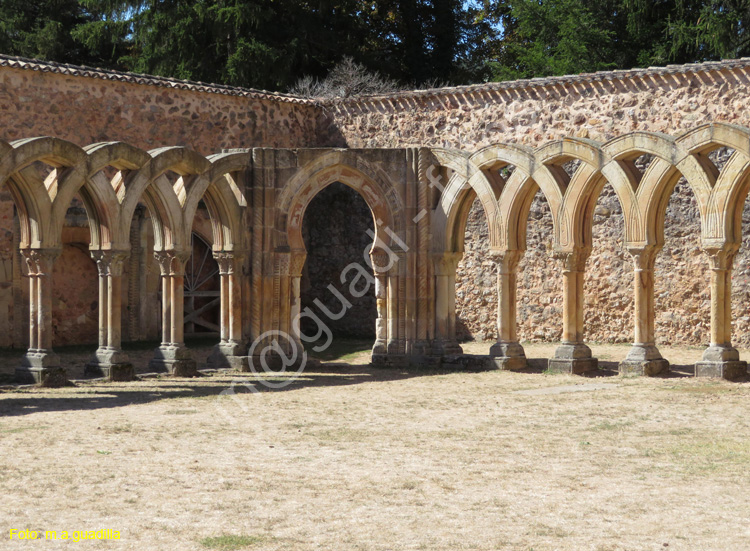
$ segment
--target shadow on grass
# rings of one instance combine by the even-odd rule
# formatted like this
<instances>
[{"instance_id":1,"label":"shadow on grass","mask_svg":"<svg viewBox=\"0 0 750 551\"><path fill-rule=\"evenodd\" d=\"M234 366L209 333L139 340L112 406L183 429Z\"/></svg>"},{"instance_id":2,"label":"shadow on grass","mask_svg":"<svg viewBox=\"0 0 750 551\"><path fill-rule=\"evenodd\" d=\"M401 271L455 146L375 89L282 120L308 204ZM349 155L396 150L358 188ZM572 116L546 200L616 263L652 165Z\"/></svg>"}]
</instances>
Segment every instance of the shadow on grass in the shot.
<instances>
[{"instance_id":1,"label":"shadow on grass","mask_svg":"<svg viewBox=\"0 0 750 551\"><path fill-rule=\"evenodd\" d=\"M93 380L80 383L78 387L54 391L18 389L5 393L0 401L0 416L15 416L44 412L114 408L182 398L214 398L229 402L232 398L227 393L236 395L287 391L307 388L345 386L367 383L396 381L419 377L436 376L459 372L474 373L482 370L431 369L422 367L404 368L376 368L369 364L352 365L346 361L368 355L372 341L362 340L340 340L322 353L311 352L310 357L322 363L311 364L295 378L272 374L262 377L249 373L220 372L191 379L163 377L122 384ZM600 361L598 370L583 374L588 378L614 377L618 375L618 362ZM520 373L541 374L547 370L548 358L528 358L528 367ZM694 377L694 365L670 365L670 371L664 378ZM91 345L59 348L61 359L96 350ZM159 343L126 343L125 348L132 351L154 349ZM208 351L216 339L191 341L194 347L201 347L203 352ZM23 351L0 351L0 359L20 357ZM264 381L273 383L267 386Z\"/></svg>"},{"instance_id":2,"label":"shadow on grass","mask_svg":"<svg viewBox=\"0 0 750 551\"><path fill-rule=\"evenodd\" d=\"M366 383L395 381L424 376L437 375L445 372L415 371L411 372L392 369L377 369L367 365L350 366L343 363L332 366L315 366L311 372L304 372L284 386L276 388L265 386L259 378L250 374L223 373L189 379L164 377L155 380L149 379L131 383L118 384L95 381L81 383L77 387L47 392L43 390L19 390L5 393L0 401L0 417L25 415L33 413L78 410L92 410L121 407L182 398L216 398L217 404L231 404L232 394L239 395L291 391L304 388L346 386ZM264 381L275 383L285 382L281 377L265 377Z\"/></svg>"}]
</instances>

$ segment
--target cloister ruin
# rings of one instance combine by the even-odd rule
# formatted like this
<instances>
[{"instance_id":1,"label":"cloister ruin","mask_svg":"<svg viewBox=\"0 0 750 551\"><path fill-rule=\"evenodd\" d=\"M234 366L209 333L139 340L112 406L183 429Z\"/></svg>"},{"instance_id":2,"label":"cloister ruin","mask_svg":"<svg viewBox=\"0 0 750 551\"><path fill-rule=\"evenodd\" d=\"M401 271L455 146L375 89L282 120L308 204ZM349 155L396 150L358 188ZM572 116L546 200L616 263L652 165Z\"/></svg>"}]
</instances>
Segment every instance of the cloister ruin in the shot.
<instances>
[{"instance_id":1,"label":"cloister ruin","mask_svg":"<svg viewBox=\"0 0 750 551\"><path fill-rule=\"evenodd\" d=\"M459 361L462 351L456 337L456 269L464 253L465 223L476 198L480 201L488 225L489 257L497 273L497 342L489 347L485 361L502 369L523 369L527 362L517 334L517 267L526 250L529 211L539 190L550 207L554 232L552 247L562 290L562 340L548 366L553 371L578 374L598 368L585 341L584 277L592 247L592 227L597 199L606 183L613 187L624 218L622 244L632 258L633 340L620 373L658 375L670 366L656 347L654 286L656 254L663 248L666 205L680 178L686 179L700 212L700 243L710 274L710 342L694 374L736 379L748 370L732 343L732 262L742 243L742 213L750 186L750 121L743 120L749 61L589 75L342 101L331 105L284 96L3 57L0 61L0 128L6 129L0 142L0 177L15 209L16 241L28 287L28 351L16 373L20 381L64 385L67 375L53 349L52 270L65 245L70 206L79 198L85 209L90 235L88 250L98 269L98 348L89 371L116 380L133 379L135 370L122 349L123 298L133 306L140 300L123 289L123 272L139 269L132 252L136 242L145 244L160 266L160 342L149 368L190 377L197 365L185 343L185 277L198 211L207 211L205 235L218 266L219 342L210 360L214 366L248 369L248 347L264 335L289 334L298 345L301 337L292 321L301 316L300 281L307 254L301 228L306 208L319 192L335 182L351 187L365 199L374 220L374 240L359 277L359 286L372 279L378 308L371 362L381 366L437 365ZM373 124L396 133L395 117L410 103L417 126L420 113L460 110L476 126L472 101L510 112L513 102L552 104L572 114L584 102L622 96L632 87L633 106L621 106L622 122L602 130L573 114L537 133L535 117L510 125L513 131L484 129L483 138L471 144L471 132L442 147L416 137L412 144L373 146ZM666 95L675 91L724 106L725 114L673 118L661 127L653 121L666 118L662 112L641 121L626 114L656 90ZM227 113L227 106L209 106L201 97L212 95L253 113L253 129L230 127L235 114L195 126L205 112ZM144 242L133 225L144 206L152 225L151 239ZM133 99L135 94L157 94L153 107ZM728 153L728 161L719 168L711 157L719 149ZM189 109L175 106L171 93L193 103ZM86 89L86 101L77 106L69 99ZM189 148L192 134L212 134L199 142ZM28 97L27 107L11 104L11 99ZM725 101L726 96L741 88L740 100ZM148 123L135 120L144 113L156 113ZM351 138L352 127L363 129L360 138ZM526 124L526 142L516 134Z\"/></svg>"}]
</instances>

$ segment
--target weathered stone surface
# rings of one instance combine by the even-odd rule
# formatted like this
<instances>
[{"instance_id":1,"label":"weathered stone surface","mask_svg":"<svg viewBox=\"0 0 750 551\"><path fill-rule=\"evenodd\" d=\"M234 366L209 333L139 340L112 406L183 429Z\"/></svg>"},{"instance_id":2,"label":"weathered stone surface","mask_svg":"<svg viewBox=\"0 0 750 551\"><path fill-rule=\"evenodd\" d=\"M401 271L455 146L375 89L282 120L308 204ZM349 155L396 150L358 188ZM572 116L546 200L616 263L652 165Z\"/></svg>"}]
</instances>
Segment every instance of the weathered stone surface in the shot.
<instances>
[{"instance_id":1,"label":"weathered stone surface","mask_svg":"<svg viewBox=\"0 0 750 551\"><path fill-rule=\"evenodd\" d=\"M558 78L320 104L271 94L16 61L0 56L0 121L7 140L45 133L55 137L0 141L0 176L9 184L18 217L0 211L0 231L5 231L5 280L0 279L0 308L23 309L20 261L26 262L29 345L26 367L55 368L52 341L82 340L83 310L98 301L75 300L66 280L55 298L54 280L95 279L70 244L89 245L98 260L99 350L120 350L122 300L133 306L147 297L154 303L161 284L161 367L190 375L193 361L183 342L185 265L195 224L212 234L211 245L221 269L220 351L237 350L270 331L290 337L277 354L296 348L295 326L304 302L303 273L311 237L321 242L320 251L337 255L337 235L304 235L304 213L317 194L338 181L363 196L375 221L376 242L371 257L390 265L363 279L376 290L375 360L391 365L432 364L462 357L455 334L496 340L497 358L522 358L502 348L523 339L564 340L549 368L577 373L597 366L582 339L633 342L631 368L654 374L662 364L657 343L710 344L703 362L695 371L737 375L736 357L712 357L713 350L732 350L731 303L745 305L750 285L742 230L744 188L750 156L748 61ZM750 318L740 316L735 325L740 345L750 340ZM100 260L114 252L129 259L112 273ZM371 149L295 148L321 144L364 145ZM159 263L160 283L146 259L154 250ZM139 214L138 203L148 203L151 219ZM203 156L231 146L231 153ZM212 218L198 216L203 204ZM85 212L75 195L87 198Z\"/></svg>"}]
</instances>

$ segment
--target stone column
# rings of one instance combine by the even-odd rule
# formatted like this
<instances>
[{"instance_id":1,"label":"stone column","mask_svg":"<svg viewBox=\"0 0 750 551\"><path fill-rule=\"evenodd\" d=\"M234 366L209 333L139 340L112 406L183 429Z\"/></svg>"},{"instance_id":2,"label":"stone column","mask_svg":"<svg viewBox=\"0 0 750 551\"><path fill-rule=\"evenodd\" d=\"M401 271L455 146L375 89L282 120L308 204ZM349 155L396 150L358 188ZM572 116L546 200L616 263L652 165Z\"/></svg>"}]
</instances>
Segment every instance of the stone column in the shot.
<instances>
[{"instance_id":1,"label":"stone column","mask_svg":"<svg viewBox=\"0 0 750 551\"><path fill-rule=\"evenodd\" d=\"M127 381L135 379L134 368L121 349L121 288L123 265L129 254L125 251L98 250L90 253L96 262L99 274L99 347L92 361L86 366L85 371L86 375L105 377L113 381Z\"/></svg>"},{"instance_id":2,"label":"stone column","mask_svg":"<svg viewBox=\"0 0 750 551\"><path fill-rule=\"evenodd\" d=\"M498 302L497 320L498 340L490 349L490 354L493 364L501 369L514 370L526 368L526 359L523 347L519 344L517 334L517 316L516 312L517 304L517 268L524 251L514 250L495 254L493 258L497 268L497 280Z\"/></svg>"},{"instance_id":3,"label":"stone column","mask_svg":"<svg viewBox=\"0 0 750 551\"><path fill-rule=\"evenodd\" d=\"M154 254L160 267L162 279L162 344L156 349L154 358L150 361L149 368L154 371L167 372L176 376L197 376L197 367L190 351L184 344L184 267L190 253L182 251L155 251Z\"/></svg>"},{"instance_id":4,"label":"stone column","mask_svg":"<svg viewBox=\"0 0 750 551\"><path fill-rule=\"evenodd\" d=\"M731 380L744 376L747 372L747 363L739 360L739 353L731 344L732 325L731 306L731 281L733 261L739 246L734 244L728 244L723 247L703 248L709 259L711 270L711 340L710 345L704 352L702 360L695 365L695 375L702 377L720 377Z\"/></svg>"},{"instance_id":5,"label":"stone column","mask_svg":"<svg viewBox=\"0 0 750 551\"><path fill-rule=\"evenodd\" d=\"M400 356L399 329L399 283L398 266L396 263L387 273L387 356Z\"/></svg>"},{"instance_id":6,"label":"stone column","mask_svg":"<svg viewBox=\"0 0 750 551\"><path fill-rule=\"evenodd\" d=\"M455 283L457 267L464 253L445 253L434 255L435 276L436 286L435 290L436 294L436 340L433 346L433 351L438 355L446 356L462 354L463 352L456 339L456 306Z\"/></svg>"},{"instance_id":7,"label":"stone column","mask_svg":"<svg viewBox=\"0 0 750 551\"><path fill-rule=\"evenodd\" d=\"M60 249L22 249L21 253L28 268L30 291L29 295L30 305L30 320L29 349L22 359L20 367L16 368L16 378L19 382L51 387L67 385L67 377L58 357L52 349L52 274L54 261L60 253Z\"/></svg>"},{"instance_id":8,"label":"stone column","mask_svg":"<svg viewBox=\"0 0 750 551\"><path fill-rule=\"evenodd\" d=\"M242 332L242 297L240 277L243 255L232 251L222 251L212 253L219 267L220 279L220 328L221 340L208 359L208 363L211 367L219 369L235 369L241 371L248 371L247 350L243 343Z\"/></svg>"},{"instance_id":9,"label":"stone column","mask_svg":"<svg viewBox=\"0 0 750 551\"><path fill-rule=\"evenodd\" d=\"M553 372L579 374L598 368L598 360L592 357L591 349L583 342L584 283L585 265L591 249L583 248L578 248L571 252L556 252L554 256L562 261L563 273L563 336L561 345L556 349L554 358L549 360L548 369Z\"/></svg>"},{"instance_id":10,"label":"stone column","mask_svg":"<svg viewBox=\"0 0 750 551\"><path fill-rule=\"evenodd\" d=\"M377 315L375 329L375 341L372 351L372 362L377 365L384 365L388 350L388 282L387 269L389 262L389 258L386 252L380 251L370 253L375 281L375 291Z\"/></svg>"},{"instance_id":11,"label":"stone column","mask_svg":"<svg viewBox=\"0 0 750 551\"><path fill-rule=\"evenodd\" d=\"M654 278L654 265L656 256L661 247L653 245L626 248L632 257L634 264L634 342L626 358L619 366L619 374L632 374L652 376L668 372L670 363L662 357L655 343Z\"/></svg>"}]
</instances>

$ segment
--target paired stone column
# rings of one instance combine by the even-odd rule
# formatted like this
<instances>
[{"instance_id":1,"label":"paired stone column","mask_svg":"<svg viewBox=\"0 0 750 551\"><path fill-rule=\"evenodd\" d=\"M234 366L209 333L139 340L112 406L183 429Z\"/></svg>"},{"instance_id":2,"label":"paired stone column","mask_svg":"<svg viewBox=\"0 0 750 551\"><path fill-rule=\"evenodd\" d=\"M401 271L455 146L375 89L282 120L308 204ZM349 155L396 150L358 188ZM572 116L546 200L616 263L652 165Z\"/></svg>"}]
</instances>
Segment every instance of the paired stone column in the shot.
<instances>
[{"instance_id":1,"label":"paired stone column","mask_svg":"<svg viewBox=\"0 0 750 551\"><path fill-rule=\"evenodd\" d=\"M60 362L59 358L52 349L52 274L54 262L61 251L57 249L21 249L21 253L26 263L28 270L30 290L29 295L30 306L29 329L29 348L16 371L16 378L19 382L51 387L67 385L66 373Z\"/></svg>"},{"instance_id":2,"label":"paired stone column","mask_svg":"<svg viewBox=\"0 0 750 551\"><path fill-rule=\"evenodd\" d=\"M585 264L591 250L587 248L577 248L571 252L556 252L554 256L562 261L563 273L563 332L561 345L556 349L554 358L549 359L548 369L553 372L579 374L598 368L598 360L592 357L591 349L583 342L584 324L584 284Z\"/></svg>"},{"instance_id":3,"label":"paired stone column","mask_svg":"<svg viewBox=\"0 0 750 551\"><path fill-rule=\"evenodd\" d=\"M389 265L389 258L386 252L379 251L371 253L371 258L375 281L375 291L377 315L375 328L376 338L372 351L373 360L374 364L387 355L388 349L388 285L387 268Z\"/></svg>"},{"instance_id":4,"label":"paired stone column","mask_svg":"<svg viewBox=\"0 0 750 551\"><path fill-rule=\"evenodd\" d=\"M733 261L740 245L736 244L728 244L722 247L705 248L711 268L711 340L710 345L704 352L702 360L695 365L695 375L705 377L721 377L727 379L734 379L744 376L747 372L747 363L739 360L739 353L731 344L732 325L731 306L731 282Z\"/></svg>"},{"instance_id":5,"label":"paired stone column","mask_svg":"<svg viewBox=\"0 0 750 551\"><path fill-rule=\"evenodd\" d=\"M196 363L190 351L184 346L184 266L190 255L189 251L155 251L154 254L160 267L162 278L162 342L155 352L155 356L149 364L149 368L154 371L167 372L176 376L195 376L197 372Z\"/></svg>"},{"instance_id":6,"label":"paired stone column","mask_svg":"<svg viewBox=\"0 0 750 551\"><path fill-rule=\"evenodd\" d=\"M663 358L655 344L654 272L654 267L656 256L661 247L653 245L639 247L628 247L628 251L631 255L634 263L634 343L626 358L619 366L619 374L633 374L651 376L669 372L669 362Z\"/></svg>"},{"instance_id":7,"label":"paired stone column","mask_svg":"<svg viewBox=\"0 0 750 551\"><path fill-rule=\"evenodd\" d=\"M497 268L497 281L498 301L497 320L498 340L490 349L491 362L500 369L513 370L526 368L526 359L523 347L519 344L517 334L517 272L518 264L523 255L523 251L514 250L501 253L497 253L492 256Z\"/></svg>"},{"instance_id":8,"label":"paired stone column","mask_svg":"<svg viewBox=\"0 0 750 551\"><path fill-rule=\"evenodd\" d=\"M209 365L215 368L230 368L244 371L248 371L248 363L247 352L242 337L242 290L239 276L244 256L231 250L212 253L219 267L220 279L220 342L214 349L208 360Z\"/></svg>"},{"instance_id":9,"label":"paired stone column","mask_svg":"<svg viewBox=\"0 0 750 551\"><path fill-rule=\"evenodd\" d=\"M85 371L86 375L105 377L113 381L129 381L135 378L134 368L121 348L121 288L123 264L130 254L126 251L97 250L91 252L92 258L96 261L99 275L99 347L95 354L94 359L86 366Z\"/></svg>"},{"instance_id":10,"label":"paired stone column","mask_svg":"<svg viewBox=\"0 0 750 551\"><path fill-rule=\"evenodd\" d=\"M434 354L446 356L462 354L463 352L456 339L456 301L455 288L457 267L464 253L445 253L434 255L436 304L435 314L436 318L436 338L433 348Z\"/></svg>"}]
</instances>

